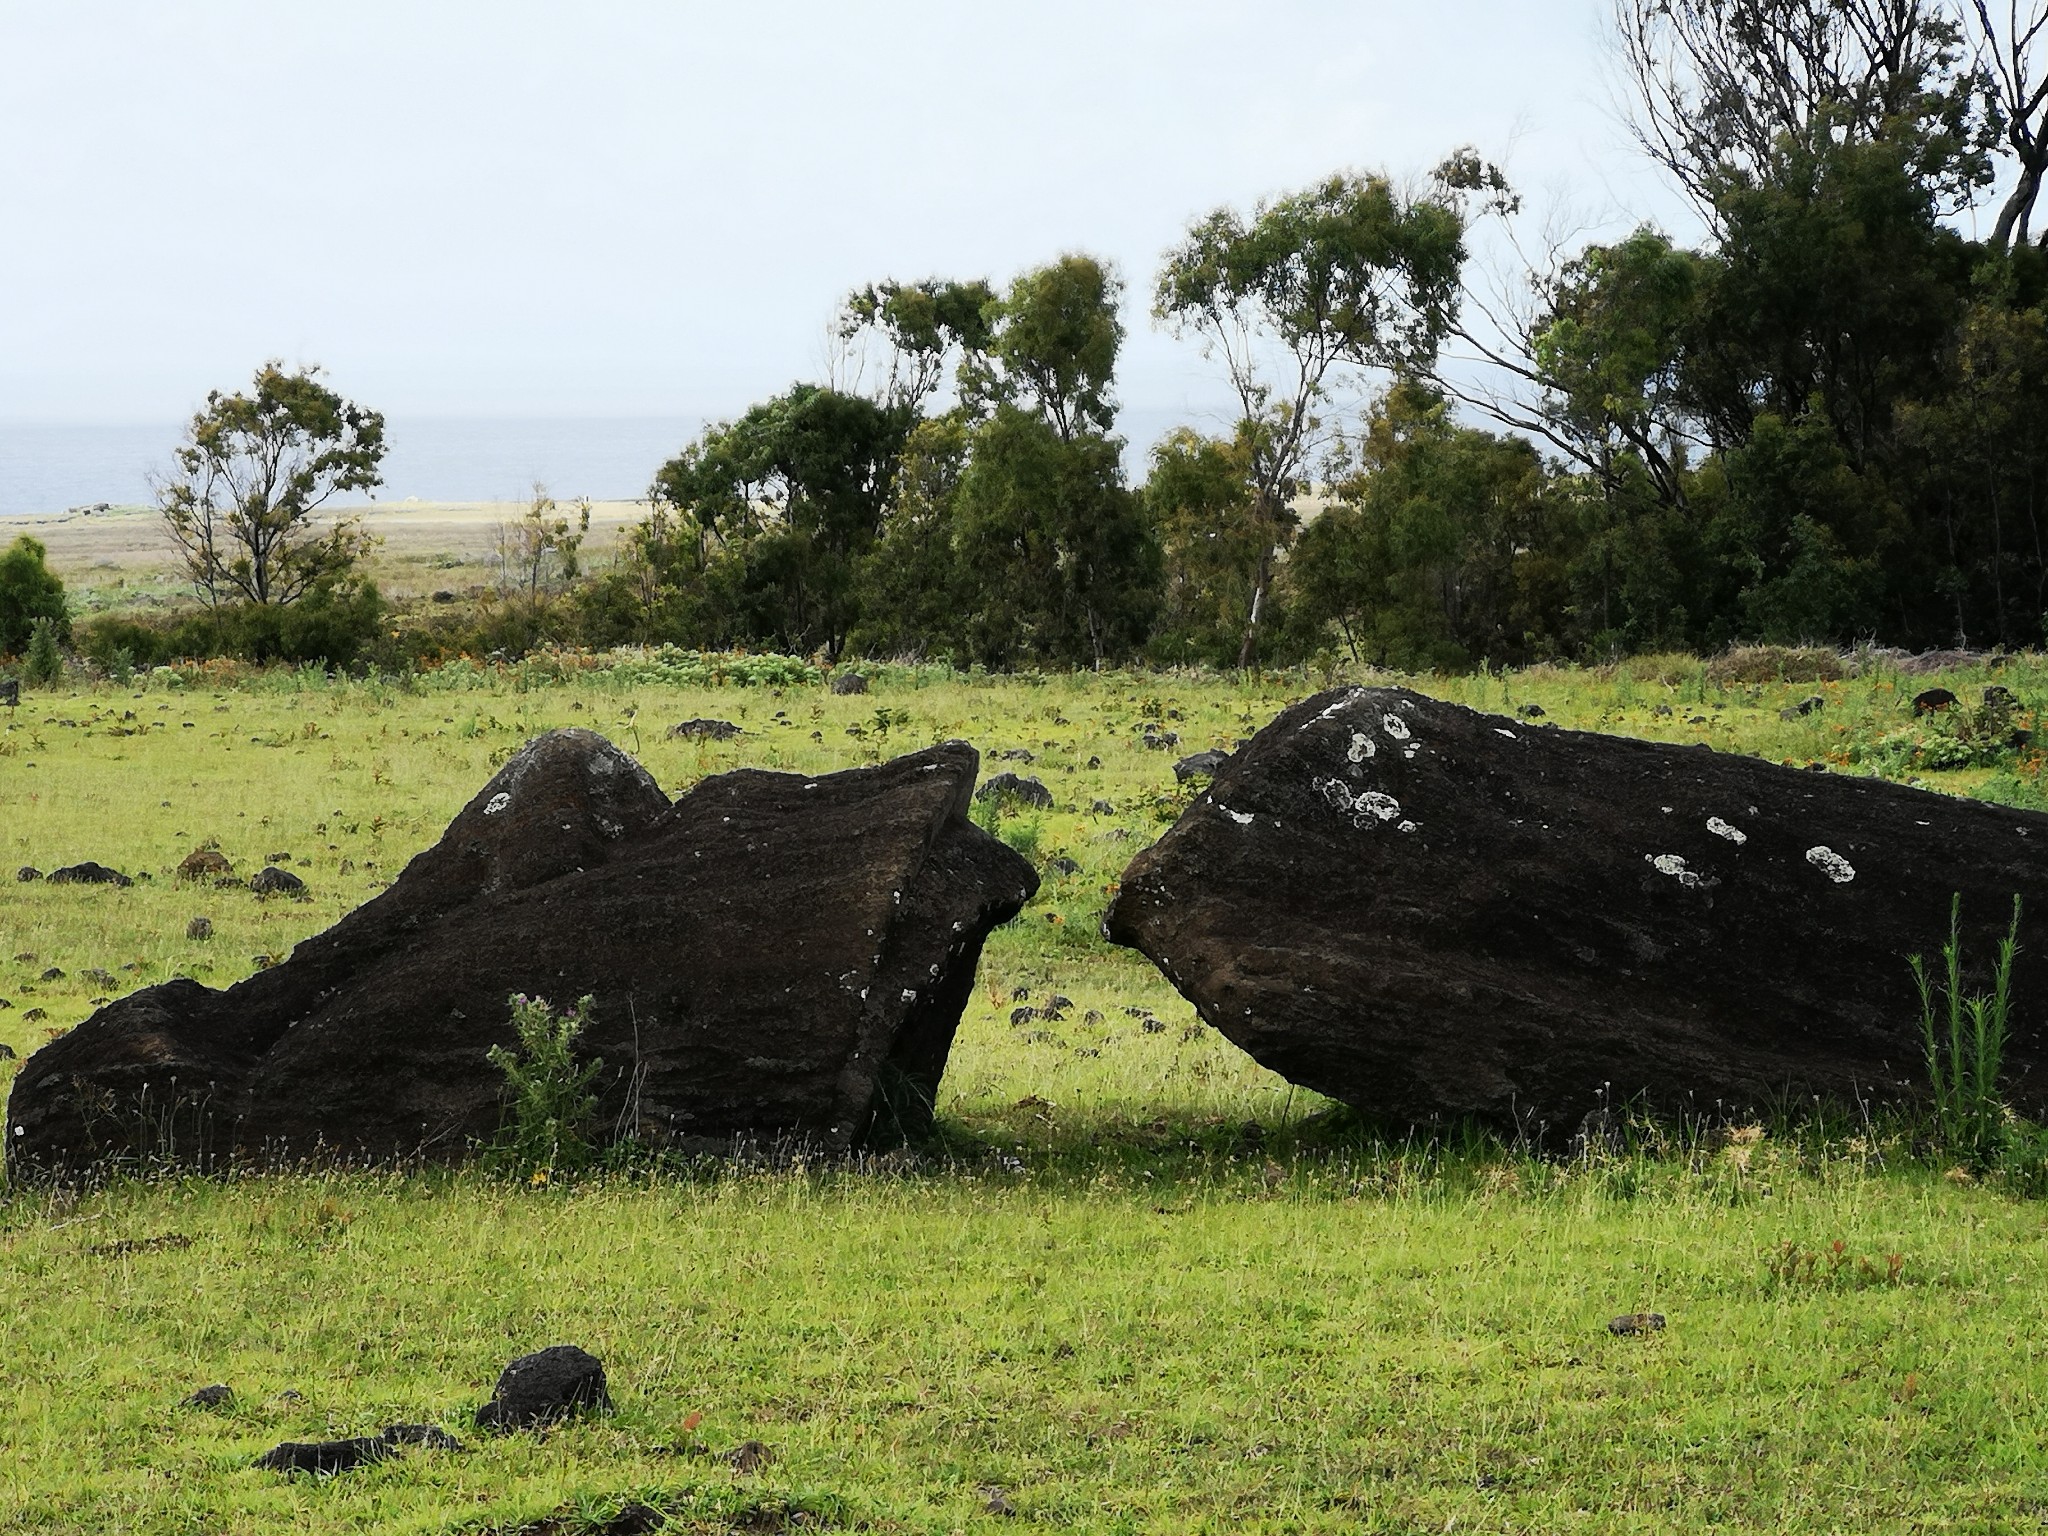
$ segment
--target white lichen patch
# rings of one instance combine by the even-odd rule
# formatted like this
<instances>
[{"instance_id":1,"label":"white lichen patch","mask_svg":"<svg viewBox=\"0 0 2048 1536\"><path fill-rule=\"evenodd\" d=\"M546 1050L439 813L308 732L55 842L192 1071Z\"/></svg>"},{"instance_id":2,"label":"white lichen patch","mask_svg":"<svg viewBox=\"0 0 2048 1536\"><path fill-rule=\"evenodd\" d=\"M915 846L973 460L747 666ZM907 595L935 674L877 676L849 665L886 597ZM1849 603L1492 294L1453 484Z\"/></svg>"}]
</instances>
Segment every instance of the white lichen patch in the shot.
<instances>
[{"instance_id":1,"label":"white lichen patch","mask_svg":"<svg viewBox=\"0 0 2048 1536\"><path fill-rule=\"evenodd\" d=\"M1495 727L1495 734L1512 741L1520 739L1510 729Z\"/></svg>"},{"instance_id":2,"label":"white lichen patch","mask_svg":"<svg viewBox=\"0 0 2048 1536\"><path fill-rule=\"evenodd\" d=\"M1313 786L1333 809L1348 817L1357 828L1369 829L1378 823L1392 821L1401 816L1400 804L1393 796L1374 790L1355 792L1339 779L1315 779Z\"/></svg>"},{"instance_id":3,"label":"white lichen patch","mask_svg":"<svg viewBox=\"0 0 2048 1536\"><path fill-rule=\"evenodd\" d=\"M1397 831L1404 833L1411 833L1417 830L1417 824L1411 820L1404 820L1398 824Z\"/></svg>"},{"instance_id":4,"label":"white lichen patch","mask_svg":"<svg viewBox=\"0 0 2048 1536\"><path fill-rule=\"evenodd\" d=\"M1348 689L1343 697L1327 707L1303 727L1327 720L1362 697L1364 690L1360 688Z\"/></svg>"},{"instance_id":5,"label":"white lichen patch","mask_svg":"<svg viewBox=\"0 0 2048 1536\"><path fill-rule=\"evenodd\" d=\"M1347 752L1347 758L1351 763L1356 764L1372 759L1376 752L1376 745L1368 735L1362 732L1355 732L1352 737L1350 746Z\"/></svg>"},{"instance_id":6,"label":"white lichen patch","mask_svg":"<svg viewBox=\"0 0 2048 1536\"><path fill-rule=\"evenodd\" d=\"M1845 884L1853 881L1857 872L1846 859L1825 845L1820 845L1807 850L1805 856L1807 861L1826 875L1833 884Z\"/></svg>"},{"instance_id":7,"label":"white lichen patch","mask_svg":"<svg viewBox=\"0 0 2048 1536\"><path fill-rule=\"evenodd\" d=\"M502 791L492 796L484 808L484 815L495 815L507 809L511 803L512 798L509 792Z\"/></svg>"},{"instance_id":8,"label":"white lichen patch","mask_svg":"<svg viewBox=\"0 0 2048 1536\"><path fill-rule=\"evenodd\" d=\"M1716 815L1707 819L1706 826L1709 832L1739 846L1748 842L1747 834Z\"/></svg>"},{"instance_id":9,"label":"white lichen patch","mask_svg":"<svg viewBox=\"0 0 2048 1536\"><path fill-rule=\"evenodd\" d=\"M1398 741L1407 741L1412 734L1409 725L1397 715L1390 713L1384 713L1382 719L1382 727L1389 736Z\"/></svg>"},{"instance_id":10,"label":"white lichen patch","mask_svg":"<svg viewBox=\"0 0 2048 1536\"><path fill-rule=\"evenodd\" d=\"M1677 880L1686 889L1709 888L1718 882L1689 868L1684 857L1675 853L1645 854L1645 860L1661 874Z\"/></svg>"},{"instance_id":11,"label":"white lichen patch","mask_svg":"<svg viewBox=\"0 0 2048 1536\"><path fill-rule=\"evenodd\" d=\"M1240 825L1251 825L1255 819L1252 813L1243 813L1224 807L1220 807L1225 815Z\"/></svg>"}]
</instances>

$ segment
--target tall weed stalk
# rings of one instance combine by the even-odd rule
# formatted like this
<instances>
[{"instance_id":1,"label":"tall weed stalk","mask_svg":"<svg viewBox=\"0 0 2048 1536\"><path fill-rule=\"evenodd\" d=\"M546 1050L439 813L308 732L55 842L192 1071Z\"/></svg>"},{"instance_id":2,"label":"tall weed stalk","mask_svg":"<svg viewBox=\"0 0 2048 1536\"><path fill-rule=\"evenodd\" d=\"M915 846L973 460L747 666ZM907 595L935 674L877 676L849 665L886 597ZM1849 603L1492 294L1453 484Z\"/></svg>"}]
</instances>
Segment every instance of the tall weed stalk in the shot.
<instances>
[{"instance_id":1,"label":"tall weed stalk","mask_svg":"<svg viewBox=\"0 0 2048 1536\"><path fill-rule=\"evenodd\" d=\"M2001 942L1990 993L1966 994L1963 987L1959 892L1952 901L1950 934L1942 950L1943 976L1934 979L1920 954L1909 957L1921 1001L1921 1033L1937 1136L1946 1150L1982 1167L1997 1161L2007 1137L2008 1119L1998 1088L2009 1024L2011 974L2023 906L2015 894L2008 931Z\"/></svg>"}]
</instances>

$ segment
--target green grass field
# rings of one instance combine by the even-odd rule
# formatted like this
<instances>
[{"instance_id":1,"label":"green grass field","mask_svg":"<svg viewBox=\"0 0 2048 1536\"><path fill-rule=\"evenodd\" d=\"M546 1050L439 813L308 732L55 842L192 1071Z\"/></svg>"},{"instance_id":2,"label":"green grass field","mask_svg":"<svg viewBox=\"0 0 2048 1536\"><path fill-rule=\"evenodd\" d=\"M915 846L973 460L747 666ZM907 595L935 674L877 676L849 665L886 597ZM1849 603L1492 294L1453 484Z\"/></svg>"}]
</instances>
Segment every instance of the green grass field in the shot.
<instances>
[{"instance_id":1,"label":"green grass field","mask_svg":"<svg viewBox=\"0 0 2048 1536\"><path fill-rule=\"evenodd\" d=\"M681 688L605 675L444 674L421 685L207 671L29 695L0 739L0 828L14 867L97 859L138 877L134 888L0 886L0 1040L23 1056L109 997L178 973L225 986L373 895L528 736L588 724L637 753L670 792L740 763L818 772L958 735L1048 783L1057 808L1000 825L1034 859L1078 862L993 940L941 1094L942 1137L930 1148L820 1167L705 1167L528 1186L470 1173L364 1173L0 1194L0 1529L43 1532L583 1531L640 1498L682 1530L969 1531L1025 1523L1092 1531L2003 1531L2048 1523L2041 1319L2048 1208L1918 1156L1904 1134L1797 1125L1650 1142L1628 1153L1546 1162L1476 1139L1447 1146L1370 1141L1204 1028L1144 961L1099 939L1097 916L1124 864L1174 817L1174 756L1245 737L1320 677L977 679L885 668L866 697L832 698L819 686ZM2024 658L1996 675L1740 683L1678 657L1613 669L1411 681L1495 711L1540 703L1551 720L2039 803L2039 754L1994 752L1910 716L1909 695L1939 681L1971 701L1997 680L2030 708L2048 698L2048 668ZM483 1439L461 1422L511 1355L573 1341L605 1358L618 1413L536 1436ZM372 1432L395 1419L441 1421L468 1443L328 1480L278 1478L249 1464L275 1441ZM175 879L179 860L212 841L245 877L280 855L312 888L301 904ZM666 741L667 725L698 714L734 719L748 734L723 746ZM1073 998L1066 1023L1010 1026L1016 991ZM1643 1309L1667 1315L1663 1332L1615 1338L1607 1319ZM238 1394L227 1411L179 1407L187 1392L218 1380ZM716 1454L752 1439L775 1455L743 1473ZM1178 752L1141 746L1144 721L1180 735ZM1818 693L1822 707L1790 721L1779 710Z\"/></svg>"}]
</instances>

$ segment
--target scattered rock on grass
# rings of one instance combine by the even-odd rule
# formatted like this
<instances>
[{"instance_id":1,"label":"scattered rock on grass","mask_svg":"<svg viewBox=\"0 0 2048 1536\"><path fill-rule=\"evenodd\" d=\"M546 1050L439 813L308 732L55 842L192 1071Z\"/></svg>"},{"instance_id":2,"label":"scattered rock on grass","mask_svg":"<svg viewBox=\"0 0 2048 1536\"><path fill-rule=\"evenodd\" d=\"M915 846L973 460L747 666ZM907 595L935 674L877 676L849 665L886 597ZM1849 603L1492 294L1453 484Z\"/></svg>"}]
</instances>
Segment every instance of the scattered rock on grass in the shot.
<instances>
[{"instance_id":1,"label":"scattered rock on grass","mask_svg":"<svg viewBox=\"0 0 2048 1536\"><path fill-rule=\"evenodd\" d=\"M186 929L186 939L193 941L202 941L210 939L213 935L214 929L211 920L204 916L196 916L189 920Z\"/></svg>"},{"instance_id":2,"label":"scattered rock on grass","mask_svg":"<svg viewBox=\"0 0 2048 1536\"><path fill-rule=\"evenodd\" d=\"M1809 716L1825 706L1825 697L1818 695L1812 695L1779 711L1780 718L1788 721Z\"/></svg>"},{"instance_id":3,"label":"scattered rock on grass","mask_svg":"<svg viewBox=\"0 0 2048 1536\"><path fill-rule=\"evenodd\" d=\"M1043 783L1035 777L1018 775L1012 772L1002 772L988 779L975 794L975 800L985 802L1014 801L1021 804L1039 808L1051 808L1054 802L1051 793Z\"/></svg>"},{"instance_id":4,"label":"scattered rock on grass","mask_svg":"<svg viewBox=\"0 0 2048 1536\"><path fill-rule=\"evenodd\" d=\"M276 865L271 865L258 872L249 882L251 892L260 896L276 894L285 895L296 899L305 897L308 893L306 883L298 876Z\"/></svg>"},{"instance_id":5,"label":"scattered rock on grass","mask_svg":"<svg viewBox=\"0 0 2048 1536\"><path fill-rule=\"evenodd\" d=\"M10 1045L0 1041L0 1061L14 1060L17 1056L15 1049ZM4 1004L6 1000L0 1000L0 1004Z\"/></svg>"},{"instance_id":6,"label":"scattered rock on grass","mask_svg":"<svg viewBox=\"0 0 2048 1536\"><path fill-rule=\"evenodd\" d=\"M1663 1314L1652 1312L1638 1312L1619 1316L1610 1320L1606 1325L1609 1332L1618 1337L1639 1336L1661 1331L1666 1327L1666 1319Z\"/></svg>"},{"instance_id":7,"label":"scattered rock on grass","mask_svg":"<svg viewBox=\"0 0 2048 1536\"><path fill-rule=\"evenodd\" d=\"M233 864L217 849L201 848L191 852L181 861L176 872L178 878L182 880L192 880L233 875Z\"/></svg>"},{"instance_id":8,"label":"scattered rock on grass","mask_svg":"<svg viewBox=\"0 0 2048 1536\"><path fill-rule=\"evenodd\" d=\"M1059 855L1048 860L1045 867L1048 873L1058 878L1070 877L1080 873L1083 866L1069 856Z\"/></svg>"},{"instance_id":9,"label":"scattered rock on grass","mask_svg":"<svg viewBox=\"0 0 2048 1536\"><path fill-rule=\"evenodd\" d=\"M773 1449L760 1440L748 1440L723 1453L722 1457L737 1473L750 1474L772 1463L776 1458Z\"/></svg>"},{"instance_id":10,"label":"scattered rock on grass","mask_svg":"<svg viewBox=\"0 0 2048 1536\"><path fill-rule=\"evenodd\" d=\"M380 1436L313 1442L285 1442L273 1447L254 1463L259 1469L289 1474L301 1472L317 1475L335 1475L382 1461L398 1453L396 1446Z\"/></svg>"},{"instance_id":11,"label":"scattered rock on grass","mask_svg":"<svg viewBox=\"0 0 2048 1536\"><path fill-rule=\"evenodd\" d=\"M1212 748L1181 759L1174 766L1176 781L1184 783L1197 778L1213 778L1229 760L1229 754Z\"/></svg>"},{"instance_id":12,"label":"scattered rock on grass","mask_svg":"<svg viewBox=\"0 0 2048 1536\"><path fill-rule=\"evenodd\" d=\"M180 1401L180 1407L215 1409L230 1407L236 1401L232 1388L225 1384L214 1384L199 1388Z\"/></svg>"},{"instance_id":13,"label":"scattered rock on grass","mask_svg":"<svg viewBox=\"0 0 2048 1536\"><path fill-rule=\"evenodd\" d=\"M35 867L30 865L25 865L18 868L16 875L17 881L21 883L30 883L44 879L43 873Z\"/></svg>"},{"instance_id":14,"label":"scattered rock on grass","mask_svg":"<svg viewBox=\"0 0 2048 1536\"><path fill-rule=\"evenodd\" d=\"M742 734L741 728L729 721L706 718L698 718L684 721L671 727L667 733L670 739L698 739L722 741L732 739Z\"/></svg>"},{"instance_id":15,"label":"scattered rock on grass","mask_svg":"<svg viewBox=\"0 0 2048 1536\"><path fill-rule=\"evenodd\" d=\"M477 1411L476 1422L482 1428L504 1431L532 1428L586 1411L610 1411L612 1405L601 1361L575 1345L556 1345L511 1361L500 1376L491 1399Z\"/></svg>"},{"instance_id":16,"label":"scattered rock on grass","mask_svg":"<svg viewBox=\"0 0 2048 1536\"><path fill-rule=\"evenodd\" d=\"M843 672L832 675L828 688L832 694L841 696L866 694L868 690L868 681L864 676L856 672Z\"/></svg>"},{"instance_id":17,"label":"scattered rock on grass","mask_svg":"<svg viewBox=\"0 0 2048 1536\"><path fill-rule=\"evenodd\" d=\"M105 884L120 887L130 887L135 882L127 875L93 861L86 861L55 870L47 878L51 884Z\"/></svg>"},{"instance_id":18,"label":"scattered rock on grass","mask_svg":"<svg viewBox=\"0 0 2048 1536\"><path fill-rule=\"evenodd\" d=\"M1937 687L1926 690L1916 695L1912 701L1913 714L1917 717L1937 712L1953 710L1958 706L1959 701L1956 695L1949 689Z\"/></svg>"}]
</instances>

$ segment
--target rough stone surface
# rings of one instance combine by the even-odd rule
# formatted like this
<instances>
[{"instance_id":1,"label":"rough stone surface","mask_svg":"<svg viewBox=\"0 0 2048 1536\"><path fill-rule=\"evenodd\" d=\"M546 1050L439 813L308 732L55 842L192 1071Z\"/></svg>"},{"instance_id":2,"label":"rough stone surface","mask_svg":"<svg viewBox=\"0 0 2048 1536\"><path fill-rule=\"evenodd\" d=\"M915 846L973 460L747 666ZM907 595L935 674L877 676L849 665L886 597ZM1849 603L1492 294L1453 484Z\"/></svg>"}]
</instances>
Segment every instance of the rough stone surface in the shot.
<instances>
[{"instance_id":1,"label":"rough stone surface","mask_svg":"<svg viewBox=\"0 0 2048 1536\"><path fill-rule=\"evenodd\" d=\"M872 767L812 778L747 769L709 778L672 805L640 766L599 736L574 729L540 737L509 762L391 887L277 964L220 993L181 978L118 999L25 1061L8 1098L5 1139L12 1171L52 1175L118 1156L212 1167L231 1157L275 1163L325 1157L456 1161L499 1128L503 1077L486 1059L490 1046L515 1046L508 997L594 998L581 1049L600 1060L601 1124L655 1143L715 1152L743 1141L786 1139L828 1150L918 1127L927 1116L987 932L1016 913L1038 885L1030 865L967 818L979 758L970 746L952 742Z\"/></svg>"},{"instance_id":2,"label":"rough stone surface","mask_svg":"<svg viewBox=\"0 0 2048 1536\"><path fill-rule=\"evenodd\" d=\"M30 883L44 879L43 872L31 865L25 865L18 868L16 872L16 880L21 883Z\"/></svg>"},{"instance_id":3,"label":"rough stone surface","mask_svg":"<svg viewBox=\"0 0 2048 1536\"><path fill-rule=\"evenodd\" d=\"M1162 840L1131 863L1105 921L1110 938L1146 952L1213 1026L1282 1075L1375 1115L1416 1124L1469 1115L1561 1138L1604 1102L1710 1115L1747 1113L1809 1094L1886 1102L1917 1095L1921 1074L1917 995L1904 956L1940 950L1953 893L1961 892L1966 960L1988 967L2018 893L2030 915L2048 911L2048 817L1855 777L1812 773L1712 751L1526 725L1390 688L1332 691L1287 710L1240 753ZM2023 1114L2048 1108L2048 1033L2018 1023L2008 1049L2008 1093ZM2022 940L2013 995L2048 998L2048 946Z\"/></svg>"},{"instance_id":4,"label":"rough stone surface","mask_svg":"<svg viewBox=\"0 0 2048 1536\"><path fill-rule=\"evenodd\" d=\"M51 884L107 884L126 888L134 883L129 876L93 861L86 861L54 870L47 878Z\"/></svg>"},{"instance_id":5,"label":"rough stone surface","mask_svg":"<svg viewBox=\"0 0 2048 1536\"><path fill-rule=\"evenodd\" d=\"M490 1400L477 1411L477 1423L486 1429L511 1430L535 1427L585 1411L609 1411L612 1406L601 1361L575 1345L558 1345L512 1360L502 1372Z\"/></svg>"},{"instance_id":6,"label":"rough stone surface","mask_svg":"<svg viewBox=\"0 0 2048 1536\"><path fill-rule=\"evenodd\" d=\"M829 685L830 692L835 695L858 695L865 694L869 687L867 678L856 672L839 672L831 677Z\"/></svg>"}]
</instances>

